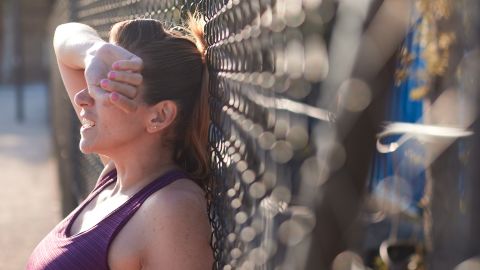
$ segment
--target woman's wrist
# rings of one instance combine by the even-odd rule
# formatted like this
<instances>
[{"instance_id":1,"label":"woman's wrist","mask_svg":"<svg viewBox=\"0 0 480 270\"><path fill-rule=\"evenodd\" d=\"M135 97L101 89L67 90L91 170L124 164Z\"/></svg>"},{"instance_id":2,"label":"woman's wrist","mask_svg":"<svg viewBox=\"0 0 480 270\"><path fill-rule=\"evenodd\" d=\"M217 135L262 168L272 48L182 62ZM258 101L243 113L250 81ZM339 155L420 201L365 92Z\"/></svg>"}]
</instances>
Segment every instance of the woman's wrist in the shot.
<instances>
[{"instance_id":1,"label":"woman's wrist","mask_svg":"<svg viewBox=\"0 0 480 270\"><path fill-rule=\"evenodd\" d=\"M104 46L108 46L109 43L106 42L100 39L101 40L94 41L86 50L83 56L83 63L82 61L83 67L81 68L85 69L85 68L97 54L99 50L103 50L101 49L106 47Z\"/></svg>"}]
</instances>

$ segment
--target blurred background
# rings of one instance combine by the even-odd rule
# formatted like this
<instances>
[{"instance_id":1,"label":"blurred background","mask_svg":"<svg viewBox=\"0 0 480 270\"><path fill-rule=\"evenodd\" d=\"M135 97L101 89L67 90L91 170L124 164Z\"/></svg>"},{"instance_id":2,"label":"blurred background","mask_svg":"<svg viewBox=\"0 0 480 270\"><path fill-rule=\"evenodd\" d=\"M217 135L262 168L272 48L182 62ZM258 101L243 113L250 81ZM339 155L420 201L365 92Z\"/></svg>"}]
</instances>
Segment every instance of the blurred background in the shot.
<instances>
[{"instance_id":1,"label":"blurred background","mask_svg":"<svg viewBox=\"0 0 480 270\"><path fill-rule=\"evenodd\" d=\"M57 160L54 155L52 138L49 81L50 66L49 59L51 43L48 37L47 23L54 1L31 1L1 0L0 5L0 176L0 269L24 269L28 257L37 243L44 237L61 218L61 206L57 168Z\"/></svg>"},{"instance_id":2,"label":"blurred background","mask_svg":"<svg viewBox=\"0 0 480 270\"><path fill-rule=\"evenodd\" d=\"M478 97L480 66L479 0L78 0L3 0L0 5L0 158L0 269L23 269L29 254L42 237L86 196L95 182L101 167L96 155L81 155L78 149L79 124L64 91L52 49L52 35L56 26L71 20L91 25L105 39L112 24L126 19L153 18L164 21L167 27L181 24L188 11L199 10L206 19L205 37L208 43L207 62L210 73L210 104L212 121L209 136L214 183L210 212L217 269L356 269L416 269L451 270L480 269L480 186L479 177Z\"/></svg>"}]
</instances>

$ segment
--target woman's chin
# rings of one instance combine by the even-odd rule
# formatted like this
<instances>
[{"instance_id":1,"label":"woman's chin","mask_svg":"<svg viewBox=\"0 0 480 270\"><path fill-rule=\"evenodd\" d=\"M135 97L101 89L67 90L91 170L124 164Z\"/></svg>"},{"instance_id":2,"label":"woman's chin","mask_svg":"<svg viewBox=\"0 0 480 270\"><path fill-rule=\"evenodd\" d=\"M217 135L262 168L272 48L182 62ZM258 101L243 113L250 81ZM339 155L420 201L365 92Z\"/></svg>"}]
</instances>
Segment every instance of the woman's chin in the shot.
<instances>
[{"instance_id":1,"label":"woman's chin","mask_svg":"<svg viewBox=\"0 0 480 270\"><path fill-rule=\"evenodd\" d=\"M81 140L79 144L79 150L84 154L89 154L94 153L94 150L92 146L82 140Z\"/></svg>"},{"instance_id":2,"label":"woman's chin","mask_svg":"<svg viewBox=\"0 0 480 270\"><path fill-rule=\"evenodd\" d=\"M104 150L108 150L102 148L97 145L92 144L88 144L86 141L80 140L79 146L79 150L84 154L90 154L107 155L107 157L109 152Z\"/></svg>"},{"instance_id":3,"label":"woman's chin","mask_svg":"<svg viewBox=\"0 0 480 270\"><path fill-rule=\"evenodd\" d=\"M89 154L94 153L92 151L87 148L80 147L79 150L80 148L81 153L85 154Z\"/></svg>"}]
</instances>

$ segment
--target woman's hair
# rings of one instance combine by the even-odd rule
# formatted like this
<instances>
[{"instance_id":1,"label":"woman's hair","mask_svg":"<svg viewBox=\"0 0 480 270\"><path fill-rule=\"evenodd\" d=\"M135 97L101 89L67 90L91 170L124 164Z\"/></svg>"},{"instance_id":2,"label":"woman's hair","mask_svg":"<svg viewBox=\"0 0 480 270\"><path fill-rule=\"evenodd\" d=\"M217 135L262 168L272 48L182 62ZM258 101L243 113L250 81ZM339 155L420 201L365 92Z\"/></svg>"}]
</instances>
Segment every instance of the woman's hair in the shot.
<instances>
[{"instance_id":1,"label":"woman's hair","mask_svg":"<svg viewBox=\"0 0 480 270\"><path fill-rule=\"evenodd\" d=\"M115 43L142 58L144 65L142 72L143 80L143 100L150 106L164 100L172 100L177 104L178 112L166 139L167 145L173 145L173 160L186 171L202 188L207 189L209 178L208 131L209 119L207 85L208 76L205 63L205 53L206 43L203 36L203 22L198 15L194 16L190 14L187 26L182 32L174 30L165 30L160 21L151 19L138 19L119 22L112 27L110 34L110 41Z\"/></svg>"}]
</instances>

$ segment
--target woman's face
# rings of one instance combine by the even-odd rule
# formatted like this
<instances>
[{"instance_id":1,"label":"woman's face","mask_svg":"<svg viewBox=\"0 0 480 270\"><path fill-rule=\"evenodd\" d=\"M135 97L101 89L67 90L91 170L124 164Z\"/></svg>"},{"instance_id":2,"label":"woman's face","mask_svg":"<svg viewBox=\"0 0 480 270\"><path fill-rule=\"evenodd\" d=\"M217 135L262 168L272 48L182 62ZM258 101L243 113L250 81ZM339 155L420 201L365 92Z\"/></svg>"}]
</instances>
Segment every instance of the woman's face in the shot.
<instances>
[{"instance_id":1,"label":"woman's face","mask_svg":"<svg viewBox=\"0 0 480 270\"><path fill-rule=\"evenodd\" d=\"M84 89L77 93L74 100L75 104L81 108L80 117L82 124L80 131L81 137L79 145L80 149L83 153L95 153L110 156L112 153L127 149L146 132L144 121L145 106L140 106L135 112L127 113L120 109L111 102L109 96L110 93L98 87L93 87L89 89Z\"/></svg>"}]
</instances>

